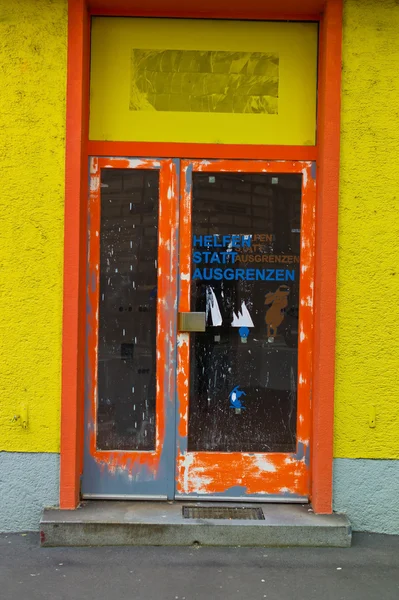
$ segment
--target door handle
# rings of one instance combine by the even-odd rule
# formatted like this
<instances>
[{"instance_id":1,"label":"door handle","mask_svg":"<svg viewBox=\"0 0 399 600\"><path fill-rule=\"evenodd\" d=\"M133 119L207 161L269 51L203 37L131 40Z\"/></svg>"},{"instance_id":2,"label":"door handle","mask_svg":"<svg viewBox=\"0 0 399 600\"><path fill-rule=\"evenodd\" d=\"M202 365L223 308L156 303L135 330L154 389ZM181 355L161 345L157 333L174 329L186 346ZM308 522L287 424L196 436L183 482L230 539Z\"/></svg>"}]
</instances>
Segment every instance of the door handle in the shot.
<instances>
[{"instance_id":1,"label":"door handle","mask_svg":"<svg viewBox=\"0 0 399 600\"><path fill-rule=\"evenodd\" d=\"M204 332L206 329L206 312L178 312L178 332Z\"/></svg>"}]
</instances>

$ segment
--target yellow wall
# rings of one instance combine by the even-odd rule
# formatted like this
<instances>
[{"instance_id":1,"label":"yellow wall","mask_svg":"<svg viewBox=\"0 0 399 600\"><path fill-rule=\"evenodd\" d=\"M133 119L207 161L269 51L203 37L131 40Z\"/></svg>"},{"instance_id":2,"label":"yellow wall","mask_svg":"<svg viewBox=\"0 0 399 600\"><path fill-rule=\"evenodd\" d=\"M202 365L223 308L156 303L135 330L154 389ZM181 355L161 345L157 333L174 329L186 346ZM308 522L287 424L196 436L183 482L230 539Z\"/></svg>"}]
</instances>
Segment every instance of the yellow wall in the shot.
<instances>
[{"instance_id":1,"label":"yellow wall","mask_svg":"<svg viewBox=\"0 0 399 600\"><path fill-rule=\"evenodd\" d=\"M65 0L40 0L40 11L36 0L0 0L0 268L0 450L53 452L59 449L63 224L66 45L67 9ZM341 180L339 235L335 449L335 457L399 458L399 220L399 163L397 159L399 143L399 48L397 42L399 27L399 8L394 0L346 0L344 15ZM28 407L29 427L25 430L10 421L22 404ZM376 428L369 428L369 412L373 405L376 409Z\"/></svg>"},{"instance_id":2,"label":"yellow wall","mask_svg":"<svg viewBox=\"0 0 399 600\"><path fill-rule=\"evenodd\" d=\"M393 0L345 0L344 9L341 166L339 236L335 440L335 457L399 458L399 158L399 4ZM374 404L376 411L376 428L369 428L369 411Z\"/></svg>"},{"instance_id":3,"label":"yellow wall","mask_svg":"<svg viewBox=\"0 0 399 600\"><path fill-rule=\"evenodd\" d=\"M317 23L285 23L189 20L175 19L146 19L97 17L92 22L91 106L90 111L90 138L94 140L256 144L314 145L315 141L317 54ZM133 49L149 50L218 51L235 54L234 70L219 72L220 64L212 67L213 73L208 73L204 91L215 91L215 70L222 79L227 73L236 72L238 53L271 53L279 57L278 88L278 112L274 114L260 114L213 112L151 110L143 93L140 98L141 110L133 109L132 96L132 83L136 79ZM198 93L194 73L185 72L189 77L181 81L180 72L176 74L176 85L173 89L180 103L183 95L181 91L189 79L194 92ZM164 83L166 73L156 71ZM162 69L167 70L167 60L162 60ZM151 68L160 68L153 64Z\"/></svg>"},{"instance_id":4,"label":"yellow wall","mask_svg":"<svg viewBox=\"0 0 399 600\"><path fill-rule=\"evenodd\" d=\"M59 449L62 283L65 115L67 0L0 0L0 268L0 450L53 452ZM28 408L29 425L26 430L10 421L14 414L19 413L21 403Z\"/></svg>"}]
</instances>

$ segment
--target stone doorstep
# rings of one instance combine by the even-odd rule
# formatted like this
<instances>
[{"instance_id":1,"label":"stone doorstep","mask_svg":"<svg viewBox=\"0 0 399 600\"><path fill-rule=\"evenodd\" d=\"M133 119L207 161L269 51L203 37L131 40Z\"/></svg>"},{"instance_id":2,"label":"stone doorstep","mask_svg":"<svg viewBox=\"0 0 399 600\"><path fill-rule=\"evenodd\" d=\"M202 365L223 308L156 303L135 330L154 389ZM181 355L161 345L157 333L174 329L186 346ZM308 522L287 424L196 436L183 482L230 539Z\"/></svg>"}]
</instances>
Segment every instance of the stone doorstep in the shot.
<instances>
[{"instance_id":1,"label":"stone doorstep","mask_svg":"<svg viewBox=\"0 0 399 600\"><path fill-rule=\"evenodd\" d=\"M45 509L40 523L41 545L46 547L55 546L117 546L136 545L165 546L279 546L350 547L352 533L348 518L344 514L321 515L314 514L308 505L288 504L187 502L95 501L84 502L75 510ZM182 506L225 507L251 507L262 508L265 520L224 519L188 519L182 516Z\"/></svg>"}]
</instances>

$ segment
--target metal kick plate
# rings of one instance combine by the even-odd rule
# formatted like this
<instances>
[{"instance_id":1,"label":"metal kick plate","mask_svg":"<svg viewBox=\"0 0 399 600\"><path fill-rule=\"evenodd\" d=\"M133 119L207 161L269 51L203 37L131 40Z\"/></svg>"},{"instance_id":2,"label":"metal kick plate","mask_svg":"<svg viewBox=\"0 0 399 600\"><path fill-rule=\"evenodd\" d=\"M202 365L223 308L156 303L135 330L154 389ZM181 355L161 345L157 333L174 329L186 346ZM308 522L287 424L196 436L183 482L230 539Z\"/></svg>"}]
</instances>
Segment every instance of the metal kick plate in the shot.
<instances>
[{"instance_id":1,"label":"metal kick plate","mask_svg":"<svg viewBox=\"0 0 399 600\"><path fill-rule=\"evenodd\" d=\"M183 332L204 332L206 328L206 312L178 312L178 331Z\"/></svg>"}]
</instances>

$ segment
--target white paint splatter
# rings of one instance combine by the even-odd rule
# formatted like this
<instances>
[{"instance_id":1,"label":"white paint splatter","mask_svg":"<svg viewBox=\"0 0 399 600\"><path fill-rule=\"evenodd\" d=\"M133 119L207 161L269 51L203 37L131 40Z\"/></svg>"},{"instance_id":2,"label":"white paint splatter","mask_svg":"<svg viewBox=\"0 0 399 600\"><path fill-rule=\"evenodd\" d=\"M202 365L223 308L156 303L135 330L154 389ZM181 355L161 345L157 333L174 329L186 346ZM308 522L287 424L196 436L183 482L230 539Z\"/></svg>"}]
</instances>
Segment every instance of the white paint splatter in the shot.
<instances>
[{"instance_id":1,"label":"white paint splatter","mask_svg":"<svg viewBox=\"0 0 399 600\"><path fill-rule=\"evenodd\" d=\"M233 320L231 324L232 327L254 327L253 322L246 305L244 301L243 301L240 309L237 313L233 312Z\"/></svg>"},{"instance_id":2,"label":"white paint splatter","mask_svg":"<svg viewBox=\"0 0 399 600\"><path fill-rule=\"evenodd\" d=\"M253 456L254 465L262 472L276 472L276 466L267 458L263 455L258 455Z\"/></svg>"},{"instance_id":3,"label":"white paint splatter","mask_svg":"<svg viewBox=\"0 0 399 600\"><path fill-rule=\"evenodd\" d=\"M100 177L98 176L92 176L90 180L90 190L91 192L95 192L98 191L100 184Z\"/></svg>"},{"instance_id":4,"label":"white paint splatter","mask_svg":"<svg viewBox=\"0 0 399 600\"><path fill-rule=\"evenodd\" d=\"M142 160L134 159L130 159L129 162L129 167L132 168L136 168L144 164Z\"/></svg>"},{"instance_id":5,"label":"white paint splatter","mask_svg":"<svg viewBox=\"0 0 399 600\"><path fill-rule=\"evenodd\" d=\"M206 318L208 319L209 312L211 315L211 319L213 327L222 326L222 317L217 299L214 291L211 286L207 286L206 291Z\"/></svg>"},{"instance_id":6,"label":"white paint splatter","mask_svg":"<svg viewBox=\"0 0 399 600\"><path fill-rule=\"evenodd\" d=\"M90 164L90 174L94 174L97 172L98 168L97 159L91 159Z\"/></svg>"},{"instance_id":7,"label":"white paint splatter","mask_svg":"<svg viewBox=\"0 0 399 600\"><path fill-rule=\"evenodd\" d=\"M183 469L184 473L183 480L183 487L184 493L189 493L191 492L199 494L203 494L207 493L207 486L212 483L212 478L205 476L206 470L202 467L196 467L195 462L196 458L194 453L188 453L184 456Z\"/></svg>"},{"instance_id":8,"label":"white paint splatter","mask_svg":"<svg viewBox=\"0 0 399 600\"><path fill-rule=\"evenodd\" d=\"M306 189L308 182L308 174L307 169L303 169L302 173L303 175L303 187Z\"/></svg>"}]
</instances>

